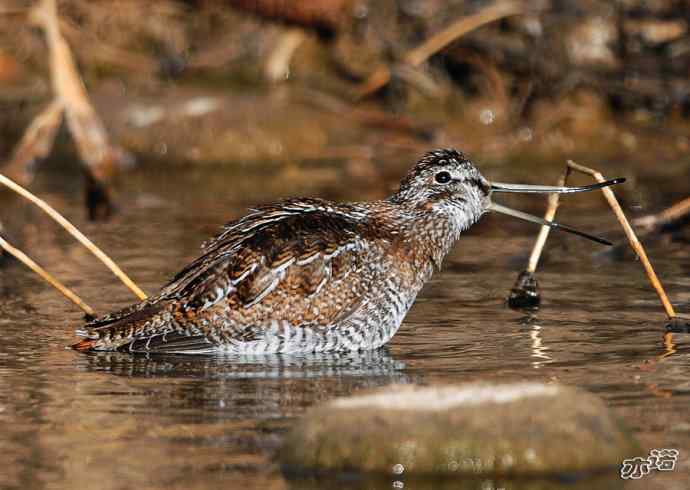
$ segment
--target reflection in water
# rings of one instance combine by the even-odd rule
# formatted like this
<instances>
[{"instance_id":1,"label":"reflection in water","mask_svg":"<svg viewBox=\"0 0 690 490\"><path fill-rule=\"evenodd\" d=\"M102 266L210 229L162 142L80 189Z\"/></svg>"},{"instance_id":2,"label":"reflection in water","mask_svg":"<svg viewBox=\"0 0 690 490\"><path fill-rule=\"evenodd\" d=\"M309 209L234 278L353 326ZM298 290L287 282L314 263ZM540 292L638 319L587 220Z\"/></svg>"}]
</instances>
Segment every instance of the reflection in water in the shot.
<instances>
[{"instance_id":1,"label":"reflection in water","mask_svg":"<svg viewBox=\"0 0 690 490\"><path fill-rule=\"evenodd\" d=\"M676 345L673 340L673 332L666 332L663 337L663 342L665 350L665 353L660 356L659 359L663 359L664 358L672 355L677 352Z\"/></svg>"},{"instance_id":2,"label":"reflection in water","mask_svg":"<svg viewBox=\"0 0 690 490\"><path fill-rule=\"evenodd\" d=\"M126 399L114 399L108 410L119 411L125 409L131 413L152 406L164 412L185 410L210 410L215 418L225 411L234 419L241 417L256 419L275 418L292 416L311 404L312 400L322 400L347 395L357 390L368 389L395 383L409 383L420 378L405 373L403 363L394 359L386 349L357 353L324 353L295 356L276 355L270 356L187 356L180 355L150 356L106 352L76 355L75 363L78 370L86 373L114 375L124 380L116 384L129 394ZM94 384L84 382L81 389L99 394L102 385L100 381ZM148 386L155 388L156 397L147 396Z\"/></svg>"},{"instance_id":3,"label":"reflection in water","mask_svg":"<svg viewBox=\"0 0 690 490\"><path fill-rule=\"evenodd\" d=\"M549 349L543 345L541 334L542 327L536 324L531 325L530 337L532 341L532 357L537 359L531 363L536 370L543 366L547 362L549 362L553 359L548 355L546 353Z\"/></svg>"},{"instance_id":4,"label":"reflection in water","mask_svg":"<svg viewBox=\"0 0 690 490\"><path fill-rule=\"evenodd\" d=\"M205 378L244 379L260 379L313 378L335 376L362 377L386 377L390 382L407 383L409 377L402 373L405 363L392 358L387 348L370 351L338 353L320 353L293 355L270 355L198 356L170 355L132 355L123 353L101 352L83 355L77 362L78 366L86 371L105 372L123 376L142 377L158 377L163 376Z\"/></svg>"},{"instance_id":5,"label":"reflection in water","mask_svg":"<svg viewBox=\"0 0 690 490\"><path fill-rule=\"evenodd\" d=\"M547 354L550 349L546 346L544 344L542 337L542 326L539 325L539 321L534 311L530 311L526 316L519 319L518 324L529 327L529 334L531 341L531 356L533 360L530 365L535 369L539 369L545 364L553 361L552 357Z\"/></svg>"}]
</instances>

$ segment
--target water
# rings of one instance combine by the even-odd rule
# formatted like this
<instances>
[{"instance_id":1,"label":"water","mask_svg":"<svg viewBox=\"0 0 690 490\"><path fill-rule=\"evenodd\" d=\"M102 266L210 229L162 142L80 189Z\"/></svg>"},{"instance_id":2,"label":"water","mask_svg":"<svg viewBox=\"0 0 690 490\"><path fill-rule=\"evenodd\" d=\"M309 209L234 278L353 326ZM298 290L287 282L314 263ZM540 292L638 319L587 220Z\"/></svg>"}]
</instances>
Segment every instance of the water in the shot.
<instances>
[{"instance_id":1,"label":"water","mask_svg":"<svg viewBox=\"0 0 690 490\"><path fill-rule=\"evenodd\" d=\"M108 353L85 355L67 349L82 315L17 263L0 271L0 488L49 489L200 488L392 488L393 481L343 481L332 483L286 480L272 458L284 432L309 407L324 400L391 383L530 380L571 384L601 395L638 438L645 453L653 448L676 448L682 451L676 472L650 475L638 482L626 483L609 474L601 485L581 482L579 488L687 489L690 476L690 350L687 335L676 335L671 349L663 343L663 313L637 262L601 253L601 247L570 236L553 235L539 277L544 305L535 315L508 309L503 302L528 253L537 228L501 217L486 217L460 241L443 269L423 291L401 329L385 349L362 354L256 358L142 357ZM309 170L295 170L299 178L287 179L280 170L257 171L244 168L239 171L204 170L135 172L129 175L118 198L121 208L118 217L106 225L84 222L77 177L49 174L35 187L109 253L146 290L152 293L198 252L198 246L224 222L242 214L248 205L286 195L316 195L341 199L384 196L391 182L345 185L337 173L311 181ZM46 218L15 200L2 198L2 217L17 241L43 265L76 290L101 313L126 305L134 297L89 255ZM649 254L681 311L690 301L690 263L687 243L652 241ZM562 221L618 239L623 236L598 199L573 198L573 210L563 207ZM464 481L443 488L567 489L577 487L561 482ZM511 200L516 207L537 211L543 199ZM407 482L405 488L442 488L442 483Z\"/></svg>"}]
</instances>

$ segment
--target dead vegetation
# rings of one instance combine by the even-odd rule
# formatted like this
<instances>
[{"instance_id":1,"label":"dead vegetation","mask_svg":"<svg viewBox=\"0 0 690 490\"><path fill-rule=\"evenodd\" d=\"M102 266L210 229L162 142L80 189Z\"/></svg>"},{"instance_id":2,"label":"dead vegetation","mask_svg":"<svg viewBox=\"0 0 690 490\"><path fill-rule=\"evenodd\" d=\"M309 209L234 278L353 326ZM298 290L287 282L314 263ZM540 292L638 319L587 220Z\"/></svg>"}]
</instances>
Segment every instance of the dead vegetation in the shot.
<instances>
[{"instance_id":1,"label":"dead vegetation","mask_svg":"<svg viewBox=\"0 0 690 490\"><path fill-rule=\"evenodd\" d=\"M426 62L433 56L466 34L482 26L513 15L518 15L527 11L526 7L522 2L506 1L500 1L474 14L462 17L440 32L433 35L418 46L404 54L402 64L417 69L421 64ZM392 75L390 67L383 65L376 69L369 77L357 90L359 97L364 97L384 87L390 80Z\"/></svg>"},{"instance_id":2,"label":"dead vegetation","mask_svg":"<svg viewBox=\"0 0 690 490\"><path fill-rule=\"evenodd\" d=\"M87 182L87 203L91 218L106 218L112 213L112 203L110 193L110 181L117 168L126 160L126 153L110 143L106 130L91 103L80 77L70 49L60 31L56 0L42 0L25 13L44 33L48 47L53 98L46 107L29 125L5 168L8 174L26 185L32 180L35 164L49 155L53 147L56 133L64 117L83 163ZM116 264L67 220L44 201L36 197L10 178L0 173L0 183L32 202L62 226L99 259L141 299L147 297ZM94 310L69 289L27 255L0 236L0 247L31 269L91 317L95 316Z\"/></svg>"},{"instance_id":3,"label":"dead vegetation","mask_svg":"<svg viewBox=\"0 0 690 490\"><path fill-rule=\"evenodd\" d=\"M52 91L52 100L42 112L29 125L6 167L8 174L26 185L32 178L35 163L47 157L52 149L56 133L64 117L85 168L87 187L87 205L91 219L103 219L109 217L113 209L110 182L117 169L130 159L127 153L111 143L102 121L94 109L79 74L71 51L61 32L56 0L43 0L27 11L27 18L42 30L47 43Z\"/></svg>"},{"instance_id":4,"label":"dead vegetation","mask_svg":"<svg viewBox=\"0 0 690 490\"><path fill-rule=\"evenodd\" d=\"M678 316L669 299L650 261L644 248L624 213L611 187L606 187L601 190L613 213L623 229L630 246L642 264L650 284L658 296L668 320L669 330L678 330L680 325L686 325L687 319ZM519 274L508 298L509 305L516 308L533 308L539 306L540 298L536 276L536 269L550 231L549 226L542 226L530 256L526 269ZM596 181L601 183L606 181L605 177L598 171L569 160L563 175L559 180L557 185L565 187L572 172L578 172L591 177ZM544 218L547 221L553 221L560 201L559 194L551 194L549 198L548 205ZM670 212L666 215L676 217L688 212L687 205L683 202Z\"/></svg>"},{"instance_id":5,"label":"dead vegetation","mask_svg":"<svg viewBox=\"0 0 690 490\"><path fill-rule=\"evenodd\" d=\"M0 183L29 201L43 211L71 235L100 261L110 269L112 273L122 281L124 285L130 289L139 299L145 299L147 296L121 269L118 265L71 223L52 207L47 203L4 175L0 174Z\"/></svg>"},{"instance_id":6,"label":"dead vegetation","mask_svg":"<svg viewBox=\"0 0 690 490\"><path fill-rule=\"evenodd\" d=\"M418 67L427 77L451 80L455 89L473 96L487 72L468 61L468 55L489 60L491 71L500 74L516 106L528 113L536 101L563 96L578 87L590 90L617 108L667 113L688 113L690 88L686 75L688 59L688 26L684 9L676 1L662 0L652 3L635 0L614 5L606 2L545 1L537 3L502 0L439 2L432 0L374 2L358 0L277 1L209 0L198 2L175 0L119 0L115 9L109 3L80 0L62 0L60 6L59 28L68 43L79 47L77 57L89 78L116 75L144 85L155 83L158 77L183 76L203 69L225 78L234 78L249 65L261 65L273 50L294 42L294 36L281 37L287 25L320 35L327 57L319 61L306 58L323 56L323 52L302 53L298 62L303 69L325 68L307 75L320 77L335 67L352 80L369 80L352 91L361 94L373 91L402 66ZM24 13L33 4L27 0L7 0L0 11L0 30L5 54L12 57L24 70L49 69L43 54L44 42L28 29Z\"/></svg>"},{"instance_id":7,"label":"dead vegetation","mask_svg":"<svg viewBox=\"0 0 690 490\"><path fill-rule=\"evenodd\" d=\"M690 216L690 196L655 214L644 216L634 220L634 224L642 228L645 235L651 233L660 231L665 228L670 228L676 226L680 226L683 221L687 220Z\"/></svg>"}]
</instances>

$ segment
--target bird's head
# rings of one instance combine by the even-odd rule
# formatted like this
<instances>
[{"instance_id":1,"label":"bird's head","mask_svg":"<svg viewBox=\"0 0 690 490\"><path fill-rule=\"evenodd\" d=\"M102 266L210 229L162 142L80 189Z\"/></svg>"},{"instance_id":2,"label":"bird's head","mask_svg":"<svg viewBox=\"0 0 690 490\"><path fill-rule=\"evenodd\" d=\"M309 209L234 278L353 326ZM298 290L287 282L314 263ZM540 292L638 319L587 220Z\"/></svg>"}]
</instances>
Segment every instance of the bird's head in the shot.
<instances>
[{"instance_id":1,"label":"bird's head","mask_svg":"<svg viewBox=\"0 0 690 490\"><path fill-rule=\"evenodd\" d=\"M564 230L604 244L609 244L607 241L556 223L509 208L493 202L492 198L494 194L503 192L541 194L585 192L624 182L623 178L581 187L564 187L518 184L510 184L488 181L464 154L453 149L439 149L427 153L415 164L401 182L400 190L390 199L394 202L412 207L419 212L430 212L449 219L458 231L466 230L485 213L491 211L509 215L521 219Z\"/></svg>"}]
</instances>

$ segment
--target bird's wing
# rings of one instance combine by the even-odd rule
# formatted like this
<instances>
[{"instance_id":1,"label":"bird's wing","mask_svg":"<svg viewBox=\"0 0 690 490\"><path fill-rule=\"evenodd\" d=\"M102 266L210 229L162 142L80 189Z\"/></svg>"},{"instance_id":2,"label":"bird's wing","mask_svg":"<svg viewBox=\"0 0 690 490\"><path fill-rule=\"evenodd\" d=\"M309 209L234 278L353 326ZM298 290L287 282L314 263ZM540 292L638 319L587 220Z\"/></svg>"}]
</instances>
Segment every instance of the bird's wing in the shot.
<instances>
[{"instance_id":1,"label":"bird's wing","mask_svg":"<svg viewBox=\"0 0 690 490\"><path fill-rule=\"evenodd\" d=\"M310 326L325 327L345 319L357 309L371 281L361 279L368 259L367 252L378 239L368 226L366 213L362 208L338 206L317 199L286 201L257 209L245 217L226 226L223 232L204 246L204 254L178 273L153 302L154 306L134 307L110 318L100 319L85 327L93 339L95 330L113 335L112 328L128 329L135 332L128 345L120 345L121 349L171 352L181 350L203 352L229 338L245 340L248 333L254 338L275 321L290 327ZM127 319L143 322L147 311L158 314L155 309L165 304L162 310L197 327L186 331L177 331L175 335L149 329L132 329ZM221 328L211 320L220 316L224 324Z\"/></svg>"}]
</instances>

